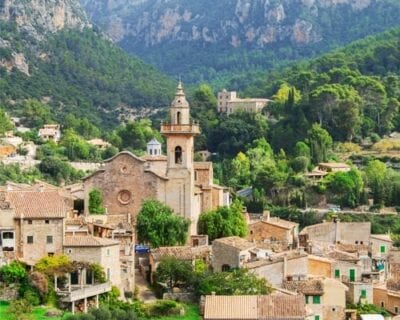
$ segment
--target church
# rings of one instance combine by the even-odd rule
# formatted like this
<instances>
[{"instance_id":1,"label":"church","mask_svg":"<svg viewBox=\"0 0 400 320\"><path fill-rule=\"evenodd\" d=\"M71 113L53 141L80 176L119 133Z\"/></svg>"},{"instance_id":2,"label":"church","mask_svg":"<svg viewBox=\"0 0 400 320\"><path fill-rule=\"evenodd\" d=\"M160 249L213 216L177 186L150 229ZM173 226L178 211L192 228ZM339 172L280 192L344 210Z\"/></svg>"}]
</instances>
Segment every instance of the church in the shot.
<instances>
[{"instance_id":1,"label":"church","mask_svg":"<svg viewBox=\"0 0 400 320\"><path fill-rule=\"evenodd\" d=\"M139 157L127 151L123 151L111 158L104 161L100 169L84 179L84 193L85 215L89 216L89 193L95 188L101 191L106 212L105 217L109 226L125 226L134 228L137 215L141 208L144 199L156 199L172 208L176 214L183 216L191 221L190 235L197 235L197 224L200 213L218 208L220 206L229 205L230 199L228 190L213 183L213 168L211 162L194 162L194 137L200 133L199 125L192 121L190 115L190 107L180 82L170 109L170 123L161 123L161 133L166 139L166 155L162 155L162 145L154 139L148 143L146 156Z\"/></svg>"}]
</instances>

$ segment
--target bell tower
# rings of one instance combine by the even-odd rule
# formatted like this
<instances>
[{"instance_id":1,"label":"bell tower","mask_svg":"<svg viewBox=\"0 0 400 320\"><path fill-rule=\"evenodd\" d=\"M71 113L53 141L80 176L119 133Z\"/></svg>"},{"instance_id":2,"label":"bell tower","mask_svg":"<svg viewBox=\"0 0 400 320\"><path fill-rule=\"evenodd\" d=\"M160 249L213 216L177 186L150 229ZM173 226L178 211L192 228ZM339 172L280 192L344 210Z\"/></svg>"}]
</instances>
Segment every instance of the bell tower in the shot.
<instances>
[{"instance_id":1,"label":"bell tower","mask_svg":"<svg viewBox=\"0 0 400 320\"><path fill-rule=\"evenodd\" d=\"M170 108L170 123L162 123L161 128L161 133L166 137L167 143L167 170L166 174L168 178L166 197L167 204L173 208L175 212L192 220L194 192L194 173L193 169L194 147L194 136L198 135L200 131L198 124L193 123L190 118L190 108L185 96L184 90L181 82L178 83L175 96Z\"/></svg>"}]
</instances>

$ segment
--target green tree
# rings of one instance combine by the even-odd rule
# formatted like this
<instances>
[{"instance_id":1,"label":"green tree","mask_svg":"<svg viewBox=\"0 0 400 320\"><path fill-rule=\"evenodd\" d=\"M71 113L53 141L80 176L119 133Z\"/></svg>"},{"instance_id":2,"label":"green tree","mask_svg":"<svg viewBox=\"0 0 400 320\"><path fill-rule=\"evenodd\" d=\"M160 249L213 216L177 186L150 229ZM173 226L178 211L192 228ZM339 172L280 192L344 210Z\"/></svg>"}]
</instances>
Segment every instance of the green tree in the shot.
<instances>
[{"instance_id":1,"label":"green tree","mask_svg":"<svg viewBox=\"0 0 400 320\"><path fill-rule=\"evenodd\" d=\"M27 274L28 276L26 269L20 262L15 261L11 262L11 263L0 268L0 276L2 281L8 284L17 283L19 283L27 279Z\"/></svg>"},{"instance_id":2,"label":"green tree","mask_svg":"<svg viewBox=\"0 0 400 320\"><path fill-rule=\"evenodd\" d=\"M24 118L24 122L28 127L39 128L48 123L52 123L52 119L51 112L49 106L43 104L39 101L34 99L28 99L23 104L22 117Z\"/></svg>"},{"instance_id":3,"label":"green tree","mask_svg":"<svg viewBox=\"0 0 400 320\"><path fill-rule=\"evenodd\" d=\"M311 128L308 132L308 144L310 147L312 163L317 164L328 160L328 153L332 146L333 142L332 138L326 130L322 128L319 124L313 124Z\"/></svg>"},{"instance_id":4,"label":"green tree","mask_svg":"<svg viewBox=\"0 0 400 320\"><path fill-rule=\"evenodd\" d=\"M143 202L142 207L137 218L137 233L139 242L150 244L154 249L161 246L166 246L183 245L187 240L188 230L190 223L190 221L175 214L172 209L158 201L150 199Z\"/></svg>"},{"instance_id":5,"label":"green tree","mask_svg":"<svg viewBox=\"0 0 400 320\"><path fill-rule=\"evenodd\" d=\"M243 237L247 235L247 224L244 217L243 212L243 208L241 202L236 201L229 207L220 207L215 210L207 212L201 214L199 218L198 227L199 234L204 234L208 235L210 241L219 238L231 236L238 236Z\"/></svg>"},{"instance_id":6,"label":"green tree","mask_svg":"<svg viewBox=\"0 0 400 320\"><path fill-rule=\"evenodd\" d=\"M241 189L250 185L251 174L250 169L250 161L246 154L239 152L235 158L231 162L229 175L228 186L229 186L235 189Z\"/></svg>"},{"instance_id":7,"label":"green tree","mask_svg":"<svg viewBox=\"0 0 400 320\"><path fill-rule=\"evenodd\" d=\"M363 182L360 171L353 169L348 172L338 172L333 174L328 178L329 180L328 187L330 191L334 196L336 200L341 206L354 208L360 205L363 188Z\"/></svg>"},{"instance_id":8,"label":"green tree","mask_svg":"<svg viewBox=\"0 0 400 320\"><path fill-rule=\"evenodd\" d=\"M176 257L170 256L166 256L161 259L154 274L155 280L157 283L165 285L170 291L175 287L185 287L189 286L191 282L194 275L192 266L190 262L177 259Z\"/></svg>"},{"instance_id":9,"label":"green tree","mask_svg":"<svg viewBox=\"0 0 400 320\"><path fill-rule=\"evenodd\" d=\"M383 204L384 202L385 195L384 182L387 174L387 170L386 165L382 162L378 160L374 160L369 162L367 166L365 171L367 184L370 188L374 200L374 204Z\"/></svg>"},{"instance_id":10,"label":"green tree","mask_svg":"<svg viewBox=\"0 0 400 320\"><path fill-rule=\"evenodd\" d=\"M90 154L90 145L82 138L78 135L72 129L68 129L64 131L63 136L61 140L60 145L65 148L65 154L70 161L83 160L88 159Z\"/></svg>"},{"instance_id":11,"label":"green tree","mask_svg":"<svg viewBox=\"0 0 400 320\"><path fill-rule=\"evenodd\" d=\"M96 188L93 188L89 193L89 210L90 214L104 214L106 210L105 209L103 202L103 196L100 190Z\"/></svg>"},{"instance_id":12,"label":"green tree","mask_svg":"<svg viewBox=\"0 0 400 320\"><path fill-rule=\"evenodd\" d=\"M264 278L259 278L258 276L244 268L236 269L229 272L221 272L207 273L203 275L196 281L195 290L198 295L210 295L213 291L217 295L263 295L271 293L272 291L271 287Z\"/></svg>"},{"instance_id":13,"label":"green tree","mask_svg":"<svg viewBox=\"0 0 400 320\"><path fill-rule=\"evenodd\" d=\"M13 128L13 125L6 113L4 109L0 107L0 136L4 136L5 133Z\"/></svg>"}]
</instances>

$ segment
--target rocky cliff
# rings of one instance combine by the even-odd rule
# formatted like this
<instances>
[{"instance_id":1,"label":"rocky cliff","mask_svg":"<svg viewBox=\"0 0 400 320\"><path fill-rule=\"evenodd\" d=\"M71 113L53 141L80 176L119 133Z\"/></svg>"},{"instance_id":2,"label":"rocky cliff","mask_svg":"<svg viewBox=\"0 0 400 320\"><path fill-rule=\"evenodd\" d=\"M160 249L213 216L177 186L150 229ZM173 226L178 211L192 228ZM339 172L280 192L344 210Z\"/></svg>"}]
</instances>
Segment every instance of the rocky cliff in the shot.
<instances>
[{"instance_id":1,"label":"rocky cliff","mask_svg":"<svg viewBox=\"0 0 400 320\"><path fill-rule=\"evenodd\" d=\"M114 41L118 42L127 50L138 54L171 73L178 71L175 67L171 70L162 62L166 57L179 58L173 51L180 49L185 57L194 57L198 60L198 52L205 48L204 53L212 54L211 60L215 60L213 52L221 52L223 49L228 56L232 50L263 50L267 48L283 52L275 58L301 58L309 55L308 46L318 46L324 48L341 45L399 24L400 1L396 0L217 0L188 0L184 1L176 0L81 0L91 20L102 28ZM214 70L220 70L219 66L213 65ZM151 47L155 50L145 50Z\"/></svg>"},{"instance_id":2,"label":"rocky cliff","mask_svg":"<svg viewBox=\"0 0 400 320\"><path fill-rule=\"evenodd\" d=\"M11 22L15 22L18 27L38 39L48 32L56 32L66 27L82 29L90 25L86 16L80 5L78 0L0 0L0 20Z\"/></svg>"}]
</instances>

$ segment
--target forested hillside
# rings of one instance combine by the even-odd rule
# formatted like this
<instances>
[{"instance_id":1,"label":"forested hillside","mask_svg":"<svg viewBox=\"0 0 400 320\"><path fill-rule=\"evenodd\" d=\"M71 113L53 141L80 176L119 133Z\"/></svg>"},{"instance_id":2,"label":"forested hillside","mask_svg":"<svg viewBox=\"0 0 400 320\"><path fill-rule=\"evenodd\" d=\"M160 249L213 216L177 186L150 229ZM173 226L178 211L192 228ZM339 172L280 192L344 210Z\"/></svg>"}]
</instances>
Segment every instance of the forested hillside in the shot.
<instances>
[{"instance_id":1,"label":"forested hillside","mask_svg":"<svg viewBox=\"0 0 400 320\"><path fill-rule=\"evenodd\" d=\"M119 115L126 113L133 109L163 107L169 104L174 88L174 83L152 67L127 54L99 33L91 29L87 22L78 23L74 20L75 25L62 27L53 30L54 25L50 22L40 28L30 20L37 16L31 14L40 9L32 6L30 15L21 15L18 19L14 16L0 15L0 104L10 109L18 109L24 99L33 98L48 104L56 118L60 119L67 113L74 113L79 117L86 117L96 124L107 126L117 123ZM20 4L16 0L15 9ZM62 5L60 1L53 5Z\"/></svg>"},{"instance_id":2,"label":"forested hillside","mask_svg":"<svg viewBox=\"0 0 400 320\"><path fill-rule=\"evenodd\" d=\"M198 83L202 81L211 81L219 87L242 75L244 80L250 78L249 73L259 72L295 60L313 57L337 47L399 25L400 2L396 0L265 0L258 1L240 0L231 1L191 0L182 2L178 0L165 1L147 0L111 0L107 1L91 0L81 0L90 19L126 50L136 54L165 72L174 76L181 74L185 82ZM231 81L231 89L241 88L241 82Z\"/></svg>"}]
</instances>

